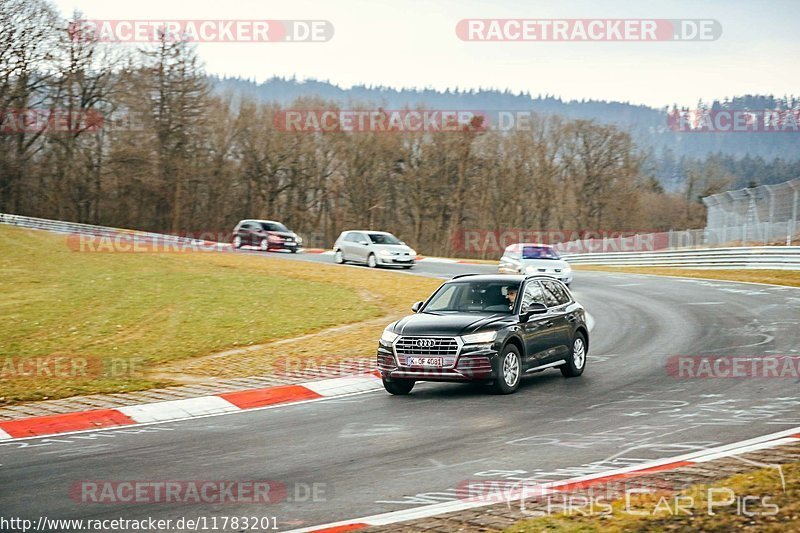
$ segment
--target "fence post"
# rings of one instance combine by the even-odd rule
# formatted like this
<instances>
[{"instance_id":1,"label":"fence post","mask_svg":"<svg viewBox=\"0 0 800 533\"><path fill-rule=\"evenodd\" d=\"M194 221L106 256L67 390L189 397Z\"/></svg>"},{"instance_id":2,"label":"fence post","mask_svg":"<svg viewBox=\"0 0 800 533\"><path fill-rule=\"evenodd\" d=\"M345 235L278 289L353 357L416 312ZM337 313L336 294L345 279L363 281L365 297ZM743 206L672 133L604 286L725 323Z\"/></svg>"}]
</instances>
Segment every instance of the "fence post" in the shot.
<instances>
[{"instance_id":1,"label":"fence post","mask_svg":"<svg viewBox=\"0 0 800 533\"><path fill-rule=\"evenodd\" d=\"M798 210L798 190L795 186L795 181L789 183L793 190L793 203L791 231L787 236L787 246L791 245L792 239L796 231Z\"/></svg>"},{"instance_id":2,"label":"fence post","mask_svg":"<svg viewBox=\"0 0 800 533\"><path fill-rule=\"evenodd\" d=\"M728 217L728 213L726 209L724 212L724 220L722 226L722 240L717 244L723 245L727 244L727 233Z\"/></svg>"},{"instance_id":3,"label":"fence post","mask_svg":"<svg viewBox=\"0 0 800 533\"><path fill-rule=\"evenodd\" d=\"M769 185L764 185L765 188L769 196L769 217L768 228L765 232L764 239L764 244L767 245L768 244L768 240L772 238L773 227L774 209L774 198L773 193Z\"/></svg>"}]
</instances>

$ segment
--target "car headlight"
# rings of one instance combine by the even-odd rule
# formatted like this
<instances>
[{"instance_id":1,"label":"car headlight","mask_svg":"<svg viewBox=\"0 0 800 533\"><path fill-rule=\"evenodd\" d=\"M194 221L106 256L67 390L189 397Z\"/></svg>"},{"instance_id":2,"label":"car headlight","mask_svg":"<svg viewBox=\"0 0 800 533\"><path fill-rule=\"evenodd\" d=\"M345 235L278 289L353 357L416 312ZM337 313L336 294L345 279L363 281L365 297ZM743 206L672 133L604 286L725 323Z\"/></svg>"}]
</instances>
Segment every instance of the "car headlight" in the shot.
<instances>
[{"instance_id":1,"label":"car headlight","mask_svg":"<svg viewBox=\"0 0 800 533\"><path fill-rule=\"evenodd\" d=\"M298 236L297 238L296 236L296 240L297 244L302 244L303 240L302 238Z\"/></svg>"},{"instance_id":2,"label":"car headlight","mask_svg":"<svg viewBox=\"0 0 800 533\"><path fill-rule=\"evenodd\" d=\"M491 331L485 332L461 336L462 341L466 344L471 344L490 343L494 341L497 335L497 331Z\"/></svg>"},{"instance_id":3,"label":"car headlight","mask_svg":"<svg viewBox=\"0 0 800 533\"><path fill-rule=\"evenodd\" d=\"M391 332L388 328L383 331L381 338L381 342L382 341L388 344L391 344L399 335L392 332Z\"/></svg>"},{"instance_id":4,"label":"car headlight","mask_svg":"<svg viewBox=\"0 0 800 533\"><path fill-rule=\"evenodd\" d=\"M415 250L411 249L410 248L409 253L410 255L415 256L417 255L417 252Z\"/></svg>"},{"instance_id":5,"label":"car headlight","mask_svg":"<svg viewBox=\"0 0 800 533\"><path fill-rule=\"evenodd\" d=\"M566 273L570 273L572 269L571 270L571 266L567 265L562 269L562 272Z\"/></svg>"},{"instance_id":6,"label":"car headlight","mask_svg":"<svg viewBox=\"0 0 800 533\"><path fill-rule=\"evenodd\" d=\"M394 254L393 253L387 250L381 250L377 253L381 256L384 257L390 257Z\"/></svg>"}]
</instances>

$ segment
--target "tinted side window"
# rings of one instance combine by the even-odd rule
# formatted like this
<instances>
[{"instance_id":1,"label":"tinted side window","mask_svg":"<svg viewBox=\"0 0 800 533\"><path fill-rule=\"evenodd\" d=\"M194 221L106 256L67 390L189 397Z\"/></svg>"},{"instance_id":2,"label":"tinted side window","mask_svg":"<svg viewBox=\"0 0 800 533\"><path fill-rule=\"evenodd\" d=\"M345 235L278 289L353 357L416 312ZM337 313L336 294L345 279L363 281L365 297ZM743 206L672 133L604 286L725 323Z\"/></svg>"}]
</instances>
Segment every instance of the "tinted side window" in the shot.
<instances>
[{"instance_id":1,"label":"tinted side window","mask_svg":"<svg viewBox=\"0 0 800 533\"><path fill-rule=\"evenodd\" d=\"M348 233L347 233L344 239L345 240L349 242L355 242L357 241L356 234L352 232Z\"/></svg>"},{"instance_id":2,"label":"tinted side window","mask_svg":"<svg viewBox=\"0 0 800 533\"><path fill-rule=\"evenodd\" d=\"M544 285L546 293L550 293L558 303L554 305L562 305L570 302L570 298L568 294L560 284L556 282L550 281L543 281L542 284Z\"/></svg>"},{"instance_id":3,"label":"tinted side window","mask_svg":"<svg viewBox=\"0 0 800 533\"><path fill-rule=\"evenodd\" d=\"M530 304L535 303L546 304L545 295L539 283L534 281L529 283L526 287L522 303L521 309L524 313L530 306Z\"/></svg>"},{"instance_id":4,"label":"tinted side window","mask_svg":"<svg viewBox=\"0 0 800 533\"><path fill-rule=\"evenodd\" d=\"M542 281L541 283L543 287L544 296L547 307L554 307L560 305L558 299L557 294L552 289L552 284L546 281Z\"/></svg>"},{"instance_id":5,"label":"tinted side window","mask_svg":"<svg viewBox=\"0 0 800 533\"><path fill-rule=\"evenodd\" d=\"M555 282L553 284L558 293L557 296L561 304L566 304L570 302L571 298L569 293L561 283Z\"/></svg>"}]
</instances>

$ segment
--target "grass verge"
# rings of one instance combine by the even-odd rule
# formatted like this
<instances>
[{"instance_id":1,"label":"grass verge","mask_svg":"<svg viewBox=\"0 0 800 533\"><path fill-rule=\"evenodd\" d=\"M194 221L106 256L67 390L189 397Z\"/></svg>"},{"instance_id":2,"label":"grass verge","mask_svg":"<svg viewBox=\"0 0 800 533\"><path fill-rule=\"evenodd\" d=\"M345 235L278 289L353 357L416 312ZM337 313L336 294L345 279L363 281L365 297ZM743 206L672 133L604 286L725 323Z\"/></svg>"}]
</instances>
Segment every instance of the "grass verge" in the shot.
<instances>
[{"instance_id":1,"label":"grass verge","mask_svg":"<svg viewBox=\"0 0 800 533\"><path fill-rule=\"evenodd\" d=\"M582 509L586 515L575 512L568 514L559 509L548 516L519 522L507 529L505 533L529 533L545 531L580 532L602 531L611 533L664 531L707 532L754 531L800 531L800 463L781 464L785 487L776 468L764 468L726 478L711 485L696 485L677 493L659 492L647 494L632 494L627 501L624 497L611 501L611 508L598 507L603 512L587 513L588 505Z\"/></svg>"},{"instance_id":2,"label":"grass verge","mask_svg":"<svg viewBox=\"0 0 800 533\"><path fill-rule=\"evenodd\" d=\"M573 269L580 270L630 273L637 274L650 274L654 275L687 277L749 282L793 286L800 287L800 271L780 270L730 269L715 269L711 270L664 267L618 267L603 265L573 265Z\"/></svg>"},{"instance_id":3,"label":"grass verge","mask_svg":"<svg viewBox=\"0 0 800 533\"><path fill-rule=\"evenodd\" d=\"M439 283L428 278L286 260L258 255L217 252L172 253L97 253L71 251L64 235L0 226L0 373L0 404L94 393L146 389L171 383L155 376L153 369L166 364L177 364L223 350L266 343L393 314L428 295Z\"/></svg>"}]
</instances>

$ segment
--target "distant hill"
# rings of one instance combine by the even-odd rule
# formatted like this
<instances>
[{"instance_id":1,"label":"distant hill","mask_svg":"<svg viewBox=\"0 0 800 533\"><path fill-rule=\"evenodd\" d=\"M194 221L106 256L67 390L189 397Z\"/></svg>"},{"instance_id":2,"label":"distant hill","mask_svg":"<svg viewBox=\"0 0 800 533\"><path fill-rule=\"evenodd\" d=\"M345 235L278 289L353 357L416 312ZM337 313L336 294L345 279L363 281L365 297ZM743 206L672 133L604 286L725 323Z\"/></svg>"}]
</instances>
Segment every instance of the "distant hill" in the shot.
<instances>
[{"instance_id":1,"label":"distant hill","mask_svg":"<svg viewBox=\"0 0 800 533\"><path fill-rule=\"evenodd\" d=\"M752 159L787 162L800 161L800 133L677 133L668 128L668 107L658 108L613 101L593 100L566 100L550 95L534 95L493 89L441 91L429 89L397 89L389 87L359 85L346 89L325 81L272 78L260 84L239 78L214 78L212 82L216 94L231 93L263 101L289 105L296 99L302 97L316 97L346 106L354 103L378 105L391 109L420 105L433 109L494 111L501 110L514 111L531 110L543 114L555 114L574 119L588 119L617 125L630 132L643 151L649 154L659 180L669 187L669 181L674 178L666 167L682 159L705 159L711 154L724 155L726 160ZM712 102L700 102L691 109L702 107L710 109L800 109L800 100L792 96L779 98L761 95L746 95ZM782 180L783 175L773 179Z\"/></svg>"}]
</instances>

